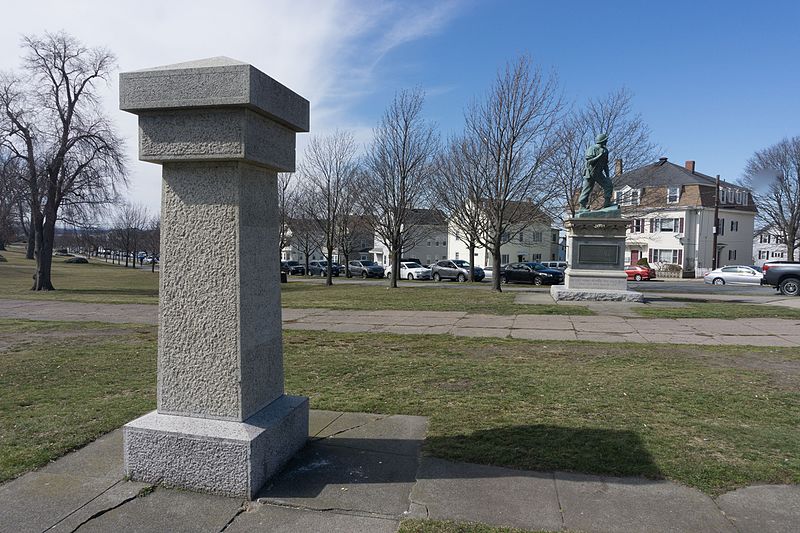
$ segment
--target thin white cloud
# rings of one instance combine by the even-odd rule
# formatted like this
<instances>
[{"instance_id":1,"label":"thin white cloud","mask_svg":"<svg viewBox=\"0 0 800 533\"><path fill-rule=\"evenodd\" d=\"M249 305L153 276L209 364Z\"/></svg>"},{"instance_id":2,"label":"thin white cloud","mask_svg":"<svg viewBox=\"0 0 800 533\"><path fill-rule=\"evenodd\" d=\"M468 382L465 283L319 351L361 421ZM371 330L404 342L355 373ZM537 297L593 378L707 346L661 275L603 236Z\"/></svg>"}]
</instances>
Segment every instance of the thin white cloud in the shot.
<instances>
[{"instance_id":1,"label":"thin white cloud","mask_svg":"<svg viewBox=\"0 0 800 533\"><path fill-rule=\"evenodd\" d=\"M312 131L323 132L337 128L355 130L360 140L366 140L376 117L364 119L354 112L361 98L380 89L380 80L376 79L376 67L388 52L402 45L437 33L459 12L456 2L431 3L387 2L368 3L355 0L337 0L203 1L144 0L129 2L41 0L36 2L14 2L4 6L4 20L13 21L14 30L0 33L0 70L16 68L19 62L21 35L66 30L90 46L106 46L118 56L120 71L126 71L222 55L250 63L311 101ZM131 198L157 211L160 197L160 167L137 161L137 118L119 111L116 76L103 96L110 115L116 120L125 139L130 160Z\"/></svg>"}]
</instances>

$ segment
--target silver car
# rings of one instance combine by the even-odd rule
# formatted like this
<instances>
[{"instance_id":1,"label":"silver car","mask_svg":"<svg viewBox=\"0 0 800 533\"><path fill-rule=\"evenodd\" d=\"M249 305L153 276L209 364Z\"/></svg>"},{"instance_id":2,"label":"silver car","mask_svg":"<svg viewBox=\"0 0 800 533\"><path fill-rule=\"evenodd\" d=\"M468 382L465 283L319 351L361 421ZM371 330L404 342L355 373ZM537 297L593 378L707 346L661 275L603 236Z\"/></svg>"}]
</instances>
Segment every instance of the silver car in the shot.
<instances>
[{"instance_id":1,"label":"silver car","mask_svg":"<svg viewBox=\"0 0 800 533\"><path fill-rule=\"evenodd\" d=\"M736 265L718 268L709 272L704 275L704 282L715 285L736 284L749 284L760 285L764 274L749 266Z\"/></svg>"},{"instance_id":2,"label":"silver car","mask_svg":"<svg viewBox=\"0 0 800 533\"><path fill-rule=\"evenodd\" d=\"M431 279L431 270L415 262L400 262L400 268L399 279L418 280L427 280ZM387 278L391 277L391 265L385 270L385 275Z\"/></svg>"}]
</instances>

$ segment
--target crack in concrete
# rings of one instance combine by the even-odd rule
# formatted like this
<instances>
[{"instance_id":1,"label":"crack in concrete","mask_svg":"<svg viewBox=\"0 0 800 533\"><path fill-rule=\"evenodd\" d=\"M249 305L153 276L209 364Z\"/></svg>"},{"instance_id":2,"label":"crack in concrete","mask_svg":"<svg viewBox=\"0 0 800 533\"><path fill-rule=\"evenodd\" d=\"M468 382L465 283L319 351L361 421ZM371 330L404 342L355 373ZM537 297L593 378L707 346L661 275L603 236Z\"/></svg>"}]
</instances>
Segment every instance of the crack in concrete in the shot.
<instances>
[{"instance_id":1,"label":"crack in concrete","mask_svg":"<svg viewBox=\"0 0 800 533\"><path fill-rule=\"evenodd\" d=\"M52 529L88 505L119 484L124 482L126 480L117 480L101 492L84 503L54 523L44 530L43 529L43 533Z\"/></svg>"},{"instance_id":2,"label":"crack in concrete","mask_svg":"<svg viewBox=\"0 0 800 533\"><path fill-rule=\"evenodd\" d=\"M402 516L393 515L357 509L340 508L336 507L316 508L293 504L288 503L280 500L273 500L266 498L258 498L257 503L262 505L313 512L340 514L351 516L356 516L370 518L374 518L394 521L402 519Z\"/></svg>"},{"instance_id":3,"label":"crack in concrete","mask_svg":"<svg viewBox=\"0 0 800 533\"><path fill-rule=\"evenodd\" d=\"M112 506L96 512L72 529L70 533L75 533L83 526L105 514L119 508L128 503L140 497L145 497L153 492L154 485L145 487L140 490L134 495L124 499L120 502ZM124 480L120 481L124 483Z\"/></svg>"},{"instance_id":4,"label":"crack in concrete","mask_svg":"<svg viewBox=\"0 0 800 533\"><path fill-rule=\"evenodd\" d=\"M562 525L562 528L565 524L564 511L561 504L560 499L560 495L558 490L558 486L555 472L553 472L552 475L553 482L556 499L556 502L558 507Z\"/></svg>"},{"instance_id":5,"label":"crack in concrete","mask_svg":"<svg viewBox=\"0 0 800 533\"><path fill-rule=\"evenodd\" d=\"M323 427L313 436L308 440L312 440L317 439L317 435L318 435L333 424L336 421L343 416L344 413L342 412Z\"/></svg>"},{"instance_id":6,"label":"crack in concrete","mask_svg":"<svg viewBox=\"0 0 800 533\"><path fill-rule=\"evenodd\" d=\"M238 516L247 511L248 507L248 502L243 502L239 509L238 508L236 512L220 530L219 533L223 533L235 520Z\"/></svg>"},{"instance_id":7,"label":"crack in concrete","mask_svg":"<svg viewBox=\"0 0 800 533\"><path fill-rule=\"evenodd\" d=\"M350 427L341 430L331 434L324 437L313 437L311 442L319 442L352 430L360 428L377 421L387 418L387 416L381 416L381 417ZM334 420L319 432L316 434L319 435L326 428L330 426L335 420ZM340 417L344 414L345 413L341 413Z\"/></svg>"}]
</instances>

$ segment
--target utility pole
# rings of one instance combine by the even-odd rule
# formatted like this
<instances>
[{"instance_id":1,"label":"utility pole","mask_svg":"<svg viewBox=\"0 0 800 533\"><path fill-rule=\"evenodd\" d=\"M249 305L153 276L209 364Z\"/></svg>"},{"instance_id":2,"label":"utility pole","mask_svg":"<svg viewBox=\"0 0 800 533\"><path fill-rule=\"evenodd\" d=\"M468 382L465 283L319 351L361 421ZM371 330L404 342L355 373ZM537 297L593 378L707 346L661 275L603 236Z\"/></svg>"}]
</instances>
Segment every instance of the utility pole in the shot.
<instances>
[{"instance_id":1,"label":"utility pole","mask_svg":"<svg viewBox=\"0 0 800 533\"><path fill-rule=\"evenodd\" d=\"M712 246L712 271L718 267L717 252L717 242L719 230L719 203L720 181L720 176L716 175L715 197L714 208L714 220Z\"/></svg>"}]
</instances>

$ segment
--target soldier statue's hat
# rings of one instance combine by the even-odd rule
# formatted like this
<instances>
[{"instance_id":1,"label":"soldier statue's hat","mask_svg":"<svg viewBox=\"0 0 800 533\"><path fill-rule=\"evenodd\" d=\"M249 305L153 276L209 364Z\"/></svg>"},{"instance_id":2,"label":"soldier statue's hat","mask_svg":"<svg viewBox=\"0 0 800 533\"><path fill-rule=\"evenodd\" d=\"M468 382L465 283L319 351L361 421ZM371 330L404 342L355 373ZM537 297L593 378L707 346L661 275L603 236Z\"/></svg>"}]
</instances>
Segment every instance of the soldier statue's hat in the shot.
<instances>
[{"instance_id":1,"label":"soldier statue's hat","mask_svg":"<svg viewBox=\"0 0 800 533\"><path fill-rule=\"evenodd\" d=\"M607 141L608 139L608 135L604 133L600 134L596 137L596 143L602 143Z\"/></svg>"}]
</instances>

